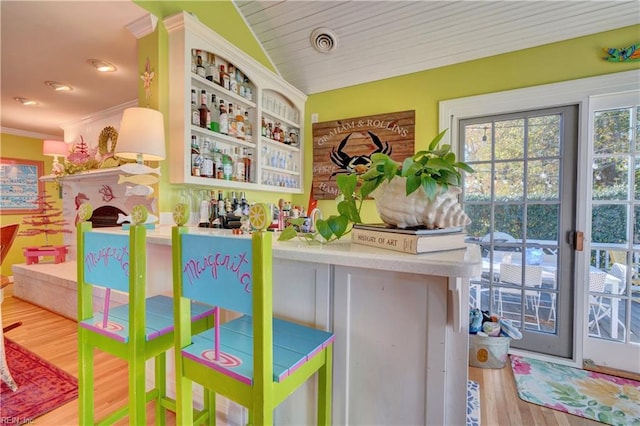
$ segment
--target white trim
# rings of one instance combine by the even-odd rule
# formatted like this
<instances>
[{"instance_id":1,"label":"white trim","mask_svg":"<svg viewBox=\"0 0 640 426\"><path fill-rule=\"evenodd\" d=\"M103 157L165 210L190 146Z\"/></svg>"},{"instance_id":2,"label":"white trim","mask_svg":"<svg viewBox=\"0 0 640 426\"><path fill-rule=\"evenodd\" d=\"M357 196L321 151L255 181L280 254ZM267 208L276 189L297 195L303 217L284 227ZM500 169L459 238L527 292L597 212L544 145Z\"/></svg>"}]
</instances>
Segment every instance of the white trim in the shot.
<instances>
[{"instance_id":1,"label":"white trim","mask_svg":"<svg viewBox=\"0 0 640 426\"><path fill-rule=\"evenodd\" d=\"M60 135L56 135L46 134L28 131L24 130L5 127L0 127L0 131L2 134L6 134L37 139L51 139L58 140L62 137Z\"/></svg>"},{"instance_id":2,"label":"white trim","mask_svg":"<svg viewBox=\"0 0 640 426\"><path fill-rule=\"evenodd\" d=\"M156 28L158 20L158 17L150 13L148 13L143 16L133 21L126 26L127 30L137 39L141 39L141 38L154 32Z\"/></svg>"},{"instance_id":3,"label":"white trim","mask_svg":"<svg viewBox=\"0 0 640 426\"><path fill-rule=\"evenodd\" d=\"M63 130L67 131L67 129L72 128L78 127L85 124L94 122L98 120L106 118L116 114L122 113L126 108L138 106L138 99L134 99L124 103L110 107L104 110L88 115L76 120L65 122L60 124L60 126Z\"/></svg>"},{"instance_id":4,"label":"white trim","mask_svg":"<svg viewBox=\"0 0 640 426\"><path fill-rule=\"evenodd\" d=\"M640 373L640 346L632 343L626 343L626 336L617 336L622 337L623 341L612 341L588 337L589 331L587 321L585 321L583 333L583 359L590 359L593 363L635 373ZM595 112L614 108L616 109L640 105L640 85L636 85L633 90L609 94L599 94L590 97L588 107L585 115L592 118ZM592 226L591 215L586 215L585 252L591 253L591 233ZM594 137L594 122L589 119L587 135L590 147L592 146ZM587 173L585 184L588 189L592 188L593 173ZM593 164L593 149L589 149L587 165ZM592 212L592 201L588 196L585 211ZM587 292L583 302L586 306L588 296ZM633 188L631 180L628 187ZM611 321L616 321L612 317Z\"/></svg>"},{"instance_id":5,"label":"white trim","mask_svg":"<svg viewBox=\"0 0 640 426\"><path fill-rule=\"evenodd\" d=\"M500 92L442 101L439 104L439 130L450 129L443 139L443 143L450 143L456 153L458 149L458 124L461 119L563 105L577 104L579 108L578 150L577 154L578 168L576 206L585 206L589 203L587 182L589 177L590 167L584 167L589 164L589 104L591 97L608 94L619 93L635 90L640 86L640 69L599 76ZM587 295L585 286L576 286L574 297L575 315L574 328L574 363L581 366L583 358L584 328L581 320L585 315ZM587 279L586 272L589 261L589 252L576 252L576 280ZM587 209L577 208L576 229L587 230Z\"/></svg>"}]
</instances>

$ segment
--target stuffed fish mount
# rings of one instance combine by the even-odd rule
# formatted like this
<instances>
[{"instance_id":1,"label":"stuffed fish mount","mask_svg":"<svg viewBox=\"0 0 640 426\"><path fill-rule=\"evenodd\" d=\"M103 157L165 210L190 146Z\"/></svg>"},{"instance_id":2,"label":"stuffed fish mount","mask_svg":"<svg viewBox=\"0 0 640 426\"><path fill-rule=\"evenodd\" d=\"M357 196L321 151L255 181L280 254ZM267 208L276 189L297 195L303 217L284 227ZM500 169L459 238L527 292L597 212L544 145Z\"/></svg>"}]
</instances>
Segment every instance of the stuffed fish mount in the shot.
<instances>
[{"instance_id":1,"label":"stuffed fish mount","mask_svg":"<svg viewBox=\"0 0 640 426\"><path fill-rule=\"evenodd\" d=\"M604 48L604 51L609 55L603 59L612 62L633 62L640 61L640 42L625 48Z\"/></svg>"}]
</instances>

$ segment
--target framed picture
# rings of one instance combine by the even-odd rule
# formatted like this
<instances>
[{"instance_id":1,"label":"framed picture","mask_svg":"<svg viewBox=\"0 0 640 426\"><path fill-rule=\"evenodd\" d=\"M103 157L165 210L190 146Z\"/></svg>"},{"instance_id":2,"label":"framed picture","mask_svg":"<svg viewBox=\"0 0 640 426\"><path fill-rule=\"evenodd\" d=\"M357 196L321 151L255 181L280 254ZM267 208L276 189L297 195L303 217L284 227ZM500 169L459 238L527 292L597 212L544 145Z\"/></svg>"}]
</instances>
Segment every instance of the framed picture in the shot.
<instances>
[{"instance_id":1,"label":"framed picture","mask_svg":"<svg viewBox=\"0 0 640 426\"><path fill-rule=\"evenodd\" d=\"M44 183L39 180L39 177L43 175L44 166L43 161L35 161L0 157L0 214L23 214L38 213L42 211L42 202L44 195Z\"/></svg>"}]
</instances>

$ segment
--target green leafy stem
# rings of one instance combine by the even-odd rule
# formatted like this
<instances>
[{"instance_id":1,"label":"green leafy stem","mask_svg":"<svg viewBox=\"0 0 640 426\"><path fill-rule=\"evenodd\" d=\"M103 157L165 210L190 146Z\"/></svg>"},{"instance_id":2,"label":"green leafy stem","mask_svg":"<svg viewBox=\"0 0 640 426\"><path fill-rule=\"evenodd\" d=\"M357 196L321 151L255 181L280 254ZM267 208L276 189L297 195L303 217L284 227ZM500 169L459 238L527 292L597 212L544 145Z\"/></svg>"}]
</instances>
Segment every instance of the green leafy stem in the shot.
<instances>
[{"instance_id":1,"label":"green leafy stem","mask_svg":"<svg viewBox=\"0 0 640 426\"><path fill-rule=\"evenodd\" d=\"M406 177L406 196L422 187L428 199L433 200L439 193L448 191L450 186L459 186L461 181L461 170L471 173L474 171L468 164L456 161L456 155L451 150L451 144L439 145L447 130L445 129L430 142L427 150L422 150L404 160L401 165L385 154L375 153L371 155L371 164L368 170L360 175L356 174L338 175L336 181L340 193L337 206L338 214L325 219L318 219L315 224L315 232L300 233L295 229L304 224L305 218L290 219L289 224L277 239L281 241L286 241L298 237L310 243L328 243L339 239L350 232L354 223L362 223L360 214L363 203L385 180L389 182L396 177Z\"/></svg>"}]
</instances>

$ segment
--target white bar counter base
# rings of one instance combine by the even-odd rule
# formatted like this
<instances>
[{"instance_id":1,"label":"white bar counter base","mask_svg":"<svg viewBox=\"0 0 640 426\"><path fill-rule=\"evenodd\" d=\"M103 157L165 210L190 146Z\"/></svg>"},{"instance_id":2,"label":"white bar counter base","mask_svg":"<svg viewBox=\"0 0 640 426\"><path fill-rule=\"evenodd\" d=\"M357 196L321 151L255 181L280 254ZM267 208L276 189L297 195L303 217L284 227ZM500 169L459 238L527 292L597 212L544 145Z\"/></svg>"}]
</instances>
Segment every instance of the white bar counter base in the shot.
<instances>
[{"instance_id":1,"label":"white bar counter base","mask_svg":"<svg viewBox=\"0 0 640 426\"><path fill-rule=\"evenodd\" d=\"M344 242L340 241L323 246L312 246L302 241L274 242L274 311L278 316L332 331L336 334L333 371L333 425L466 425L466 411L468 358L468 308L469 278L481 274L481 256L478 248L471 245L465 250L413 255L352 244L346 237ZM72 318L77 311L77 297L74 291L75 261L62 264L14 265L15 296ZM148 233L148 271L151 294L171 291L170 226L160 226ZM294 393L275 411L275 424L315 424L315 379ZM231 423L246 421L243 412L230 404L227 413ZM191 228L190 232L203 233L231 231ZM124 232L117 228L101 228L101 232ZM174 371L168 371L168 380L172 380Z\"/></svg>"}]
</instances>

